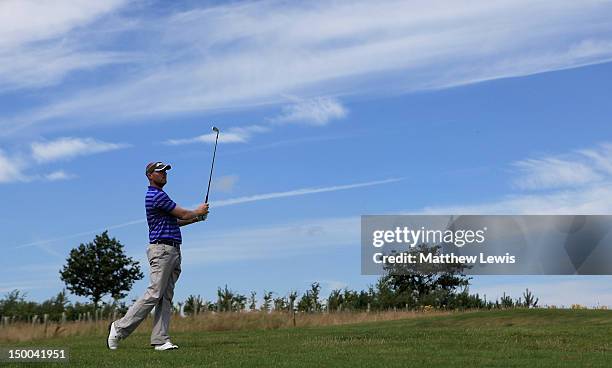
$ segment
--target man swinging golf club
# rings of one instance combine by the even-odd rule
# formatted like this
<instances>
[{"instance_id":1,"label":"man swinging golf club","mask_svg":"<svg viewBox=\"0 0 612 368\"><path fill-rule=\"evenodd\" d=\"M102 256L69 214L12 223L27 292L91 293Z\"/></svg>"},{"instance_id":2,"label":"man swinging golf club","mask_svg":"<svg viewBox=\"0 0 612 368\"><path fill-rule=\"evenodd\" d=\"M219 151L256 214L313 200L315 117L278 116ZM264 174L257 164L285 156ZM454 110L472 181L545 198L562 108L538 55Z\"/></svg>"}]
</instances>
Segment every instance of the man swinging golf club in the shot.
<instances>
[{"instance_id":1,"label":"man swinging golf club","mask_svg":"<svg viewBox=\"0 0 612 368\"><path fill-rule=\"evenodd\" d=\"M107 345L109 349L114 350L118 348L119 340L128 337L155 307L151 344L159 351L179 348L171 342L168 332L172 309L172 300L174 293L174 286L181 272L181 256L180 247L182 239L179 227L205 220L208 213L208 203L203 203L194 210L185 209L179 206L162 190L167 181L167 171L171 169L170 165L160 162L151 162L146 167L146 175L149 180L149 185L145 199L146 212L149 229L149 245L147 251L147 255L150 266L150 283L144 295L131 306L124 317L110 324Z\"/></svg>"},{"instance_id":2,"label":"man swinging golf club","mask_svg":"<svg viewBox=\"0 0 612 368\"><path fill-rule=\"evenodd\" d=\"M110 324L107 347L112 350L117 349L119 341L130 335L151 311L155 306L151 344L159 351L179 348L171 342L168 332L172 309L172 301L175 284L181 272L181 256L180 247L182 239L179 227L205 220L208 213L208 203L203 203L194 210L185 209L177 205L162 189L167 182L167 171L171 169L170 165L160 162L151 162L146 167L146 175L149 180L149 186L146 194L145 203L149 233L149 245L147 251L151 274L151 281L144 295L131 306L124 317Z\"/></svg>"}]
</instances>

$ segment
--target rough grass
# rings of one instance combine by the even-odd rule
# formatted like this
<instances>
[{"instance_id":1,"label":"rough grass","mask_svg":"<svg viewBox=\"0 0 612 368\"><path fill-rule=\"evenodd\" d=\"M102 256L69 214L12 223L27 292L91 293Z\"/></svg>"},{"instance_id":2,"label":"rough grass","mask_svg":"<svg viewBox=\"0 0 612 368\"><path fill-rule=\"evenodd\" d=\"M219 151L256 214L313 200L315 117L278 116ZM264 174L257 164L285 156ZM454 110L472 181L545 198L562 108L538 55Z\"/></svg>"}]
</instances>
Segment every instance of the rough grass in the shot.
<instances>
[{"instance_id":1,"label":"rough grass","mask_svg":"<svg viewBox=\"0 0 612 368\"><path fill-rule=\"evenodd\" d=\"M250 329L219 331L173 331L173 341L181 346L178 351L154 352L148 344L149 330L143 327L122 343L118 351L106 351L104 334L98 331L88 336L62 337L14 344L14 346L53 346L70 348L71 365L82 367L157 367L161 366L182 367L317 367L324 366L357 367L572 367L610 367L612 360L612 311L580 310L505 310L439 315L352 324L325 326L283 327L271 329Z\"/></svg>"},{"instance_id":2,"label":"rough grass","mask_svg":"<svg viewBox=\"0 0 612 368\"><path fill-rule=\"evenodd\" d=\"M260 329L264 330L294 327L294 320L292 314L279 312L271 313L256 312L252 313L212 313L208 312L192 317L174 317L171 323L171 332L180 332L215 331L238 330L251 330ZM17 323L0 328L0 343L11 342L23 342L51 338L77 336L85 336L106 334L110 320L104 320L95 322L70 322L62 324L51 323L46 326L41 324ZM433 311L425 312L403 311L388 311L386 312L350 312L334 313L296 314L295 327L324 326L414 318L436 315L445 315L451 312ZM151 330L152 321L150 317L139 327L139 331Z\"/></svg>"}]
</instances>

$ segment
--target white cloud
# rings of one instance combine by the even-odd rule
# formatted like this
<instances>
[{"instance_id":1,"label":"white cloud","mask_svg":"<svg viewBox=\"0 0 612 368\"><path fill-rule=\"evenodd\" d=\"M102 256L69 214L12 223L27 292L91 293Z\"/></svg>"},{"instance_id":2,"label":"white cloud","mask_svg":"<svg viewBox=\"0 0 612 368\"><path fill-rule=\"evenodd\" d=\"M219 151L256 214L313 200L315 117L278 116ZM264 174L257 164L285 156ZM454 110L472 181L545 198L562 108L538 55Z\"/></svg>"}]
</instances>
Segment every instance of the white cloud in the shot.
<instances>
[{"instance_id":1,"label":"white cloud","mask_svg":"<svg viewBox=\"0 0 612 368\"><path fill-rule=\"evenodd\" d=\"M165 144L170 145L181 145L197 143L214 143L216 138L216 134L211 133L198 136L192 138L178 139L170 139L164 142ZM247 141L247 137L244 135L229 132L222 135L219 140L224 143L243 143Z\"/></svg>"},{"instance_id":2,"label":"white cloud","mask_svg":"<svg viewBox=\"0 0 612 368\"><path fill-rule=\"evenodd\" d=\"M45 174L31 173L36 164L42 164L54 161L73 158L79 156L109 151L127 147L130 145L104 142L96 140L92 138L75 138L65 137L53 141L35 142L30 144L30 154L26 155L18 153L13 153L8 155L0 148L0 183L21 182L39 181L40 180L50 181L69 180L78 176L68 173L61 169Z\"/></svg>"},{"instance_id":3,"label":"white cloud","mask_svg":"<svg viewBox=\"0 0 612 368\"><path fill-rule=\"evenodd\" d=\"M0 48L9 45L16 45L45 40L59 36L79 26L83 26L94 19L117 8L123 4L126 0L110 0L102 2L95 2L87 0L52 0L48 1L28 0L3 0L0 4Z\"/></svg>"},{"instance_id":4,"label":"white cloud","mask_svg":"<svg viewBox=\"0 0 612 368\"><path fill-rule=\"evenodd\" d=\"M54 181L67 180L72 179L76 177L76 175L70 174L62 170L58 170L45 175L44 178L48 181Z\"/></svg>"},{"instance_id":5,"label":"white cloud","mask_svg":"<svg viewBox=\"0 0 612 368\"><path fill-rule=\"evenodd\" d=\"M87 25L121 7L127 1L123 0L113 0L98 2L83 0L42 1L28 0L5 0L0 3L0 91L10 89L29 87L40 87L57 83L70 72L81 69L88 69L110 64L130 61L134 58L117 52L91 51L91 41L88 45L86 40L78 40L79 28Z\"/></svg>"},{"instance_id":6,"label":"white cloud","mask_svg":"<svg viewBox=\"0 0 612 368\"><path fill-rule=\"evenodd\" d=\"M269 128L258 125L250 125L252 126L230 128L228 131L221 131L219 135L219 142L224 143L244 143L248 141L253 134L269 131ZM181 145L197 143L210 143L214 144L216 137L216 133L210 133L191 138L179 139L170 139L164 142L166 145Z\"/></svg>"},{"instance_id":7,"label":"white cloud","mask_svg":"<svg viewBox=\"0 0 612 368\"><path fill-rule=\"evenodd\" d=\"M346 116L347 110L338 100L327 97L321 97L304 100L293 97L288 97L296 103L283 107L283 113L276 117L269 119L270 125L250 125L242 127L233 127L220 133L219 137L219 141L223 143L246 143L256 134L267 132L271 130L273 124L294 123L294 122L320 126L325 125L330 121L334 119L338 119ZM209 133L190 138L168 139L163 144L170 145L181 145L199 143L214 143L216 138L216 133Z\"/></svg>"},{"instance_id":8,"label":"white cloud","mask_svg":"<svg viewBox=\"0 0 612 368\"><path fill-rule=\"evenodd\" d=\"M550 157L541 159L530 159L517 162L513 165L521 171L522 176L515 181L516 185L523 189L542 189L580 185L594 182L599 180L603 177L595 171L597 170L585 163L560 159L558 158Z\"/></svg>"},{"instance_id":9,"label":"white cloud","mask_svg":"<svg viewBox=\"0 0 612 368\"><path fill-rule=\"evenodd\" d=\"M295 122L321 126L326 124L331 120L344 118L347 114L347 109L336 99L325 97L319 97L306 100L299 100L295 103L291 105L283 107L283 113L279 116L272 119L272 121L282 123L288 123Z\"/></svg>"},{"instance_id":10,"label":"white cloud","mask_svg":"<svg viewBox=\"0 0 612 368\"><path fill-rule=\"evenodd\" d=\"M2 134L7 135L41 121L53 121L44 128L67 126L81 120L76 117L97 116L87 122L91 124L136 121L146 117L253 107L284 102L285 95L314 96L339 96L405 92L447 87L500 78L521 76L612 61L612 23L607 21L612 10L612 3L605 1L506 0L491 2L457 2L449 0L422 2L393 1L378 2L360 1L322 1L300 2L266 1L234 3L190 10L165 17L139 20L139 29L133 30L143 42L132 45L139 56L136 74L123 74L123 68L114 69L118 78L109 78L107 83L93 88L66 90L56 100L5 118ZM287 112L288 118L308 115L303 109ZM157 46L153 51L147 46L154 39ZM313 121L323 123L325 118L315 117ZM103 23L94 29L105 31ZM199 140L211 140L208 135Z\"/></svg>"},{"instance_id":11,"label":"white cloud","mask_svg":"<svg viewBox=\"0 0 612 368\"><path fill-rule=\"evenodd\" d=\"M20 181L25 181L29 180L27 176L22 172L24 165L23 161L15 157L10 157L5 154L1 149L0 151L0 183L6 183Z\"/></svg>"},{"instance_id":12,"label":"white cloud","mask_svg":"<svg viewBox=\"0 0 612 368\"><path fill-rule=\"evenodd\" d=\"M608 143L604 143L595 149L590 149L580 150L579 153L591 160L595 165L596 168L607 175L612 175L612 144Z\"/></svg>"},{"instance_id":13,"label":"white cloud","mask_svg":"<svg viewBox=\"0 0 612 368\"><path fill-rule=\"evenodd\" d=\"M21 88L39 88L57 84L72 71L79 70L91 70L103 66L111 64L133 62L135 57L109 52L90 52L81 54L63 45L44 48L40 47L33 50L13 49L8 51L0 49L0 92ZM45 63L40 62L45 59Z\"/></svg>"},{"instance_id":14,"label":"white cloud","mask_svg":"<svg viewBox=\"0 0 612 368\"><path fill-rule=\"evenodd\" d=\"M211 186L211 191L229 192L233 191L235 185L239 178L237 175L227 175L225 176L221 176L217 178L213 178Z\"/></svg>"},{"instance_id":15,"label":"white cloud","mask_svg":"<svg viewBox=\"0 0 612 368\"><path fill-rule=\"evenodd\" d=\"M421 211L427 214L459 214L463 215L472 214L533 214L552 215L557 214L574 215L578 214L589 215L594 214L607 215L612 213L612 181L602 181L595 185L574 189L558 190L550 192L535 194L510 194L493 201L480 203L458 204L427 206Z\"/></svg>"},{"instance_id":16,"label":"white cloud","mask_svg":"<svg viewBox=\"0 0 612 368\"><path fill-rule=\"evenodd\" d=\"M431 206L424 209L425 213L454 214L606 214L612 213L612 144L604 143L593 148L580 150L560 155L524 160L515 163L511 166L519 169L515 181L518 187L524 189L540 189L539 193L528 193L520 192L509 194L495 201L482 203L460 204L445 206Z\"/></svg>"},{"instance_id":17,"label":"white cloud","mask_svg":"<svg viewBox=\"0 0 612 368\"><path fill-rule=\"evenodd\" d=\"M31 144L32 155L35 160L39 163L54 161L73 158L77 156L87 155L121 149L129 146L125 144L110 143L99 141L92 138L81 138L65 137L47 142L36 142Z\"/></svg>"},{"instance_id":18,"label":"white cloud","mask_svg":"<svg viewBox=\"0 0 612 368\"><path fill-rule=\"evenodd\" d=\"M196 239L194 249L189 250L192 263L223 262L239 259L249 259L296 256L308 252L316 252L323 248L359 243L359 217L354 217L318 219L305 220L299 223L280 225L255 229L249 229L212 234L207 233L200 247ZM568 180L563 184L573 188L528 194L519 193L508 195L492 202L430 207L408 212L414 214L607 214L612 213L612 175L605 177L600 169L601 178L588 183L581 180ZM584 167L595 171L612 163L612 155L608 155L610 144L604 144L593 149L580 151L565 155L569 166L573 166L574 160L583 160ZM258 200L275 198L287 195L297 195L317 192L317 189L307 189L232 199L212 204L216 207ZM537 164L542 161L542 165L536 164L531 167L532 174L539 169L553 177L558 171L556 162L551 169L548 163L549 158L534 160ZM551 304L557 304L565 298L554 298L547 292L542 299ZM609 304L611 299L607 296L599 301L589 300L591 305L597 302ZM544 174L535 176L547 178L546 185L555 182ZM323 188L323 191L334 190L343 186ZM576 300L587 301L587 294ZM560 178L565 178L561 169ZM599 160L588 160L596 156Z\"/></svg>"},{"instance_id":19,"label":"white cloud","mask_svg":"<svg viewBox=\"0 0 612 368\"><path fill-rule=\"evenodd\" d=\"M567 154L521 160L512 164L513 168L518 169L517 176L514 180L515 185L521 189L535 189L574 188L593 184L603 180L612 180L612 145L608 143L603 143L594 148L579 150Z\"/></svg>"}]
</instances>

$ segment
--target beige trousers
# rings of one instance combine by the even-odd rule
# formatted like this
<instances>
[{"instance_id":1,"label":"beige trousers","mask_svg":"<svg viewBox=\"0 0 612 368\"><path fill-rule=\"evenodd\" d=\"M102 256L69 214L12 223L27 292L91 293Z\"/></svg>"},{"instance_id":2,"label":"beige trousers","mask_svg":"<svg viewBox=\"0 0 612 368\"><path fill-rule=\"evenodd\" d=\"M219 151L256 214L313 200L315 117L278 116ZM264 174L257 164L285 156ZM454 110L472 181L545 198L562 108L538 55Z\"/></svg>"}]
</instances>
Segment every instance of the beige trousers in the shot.
<instances>
[{"instance_id":1,"label":"beige trousers","mask_svg":"<svg viewBox=\"0 0 612 368\"><path fill-rule=\"evenodd\" d=\"M181 254L179 248L163 244L150 244L147 249L147 255L150 266L150 283L143 296L134 303L123 317L115 322L116 331L122 339L130 335L155 307L153 319L153 330L151 336L151 345L158 345L163 344L170 339L168 332L172 311L172 302L175 284L181 272Z\"/></svg>"}]
</instances>

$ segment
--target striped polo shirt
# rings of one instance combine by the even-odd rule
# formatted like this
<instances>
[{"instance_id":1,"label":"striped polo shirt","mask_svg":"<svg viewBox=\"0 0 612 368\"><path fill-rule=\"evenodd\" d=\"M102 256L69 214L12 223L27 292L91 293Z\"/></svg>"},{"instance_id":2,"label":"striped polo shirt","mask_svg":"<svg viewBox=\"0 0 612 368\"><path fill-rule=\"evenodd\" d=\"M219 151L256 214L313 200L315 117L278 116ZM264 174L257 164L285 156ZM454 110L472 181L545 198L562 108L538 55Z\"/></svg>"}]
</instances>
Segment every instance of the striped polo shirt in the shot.
<instances>
[{"instance_id":1,"label":"striped polo shirt","mask_svg":"<svg viewBox=\"0 0 612 368\"><path fill-rule=\"evenodd\" d=\"M181 243L182 239L180 229L176 220L178 219L169 213L176 207L176 203L172 201L168 195L163 190L149 185L145 199L145 204L147 219L149 230L149 241L151 243L157 240L170 240Z\"/></svg>"}]
</instances>

